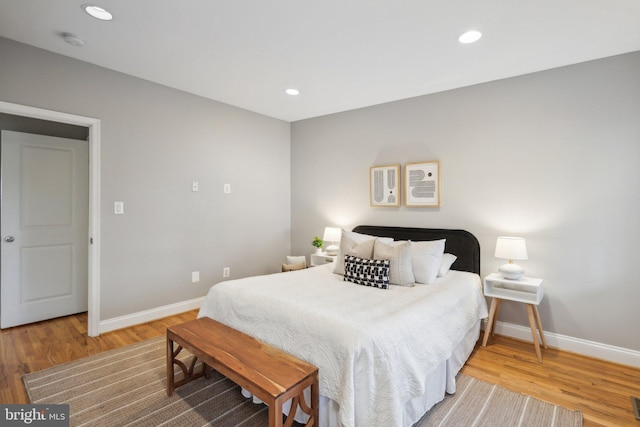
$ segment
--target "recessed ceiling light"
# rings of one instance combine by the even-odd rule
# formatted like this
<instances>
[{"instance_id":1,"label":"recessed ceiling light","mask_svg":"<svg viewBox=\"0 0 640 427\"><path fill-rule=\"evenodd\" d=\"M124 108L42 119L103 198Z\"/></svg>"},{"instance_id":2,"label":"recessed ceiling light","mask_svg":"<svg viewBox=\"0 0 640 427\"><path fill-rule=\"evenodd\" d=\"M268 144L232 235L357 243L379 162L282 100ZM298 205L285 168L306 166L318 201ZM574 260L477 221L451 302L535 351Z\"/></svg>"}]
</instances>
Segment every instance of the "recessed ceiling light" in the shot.
<instances>
[{"instance_id":1,"label":"recessed ceiling light","mask_svg":"<svg viewBox=\"0 0 640 427\"><path fill-rule=\"evenodd\" d=\"M289 95L295 96L300 94L300 91L298 90L293 88L289 88L288 90L287 88L285 92Z\"/></svg>"},{"instance_id":2,"label":"recessed ceiling light","mask_svg":"<svg viewBox=\"0 0 640 427\"><path fill-rule=\"evenodd\" d=\"M479 31L475 30L471 30L466 32L459 36L458 41L461 43L466 44L473 43L477 41L482 37L482 33Z\"/></svg>"},{"instance_id":3,"label":"recessed ceiling light","mask_svg":"<svg viewBox=\"0 0 640 427\"><path fill-rule=\"evenodd\" d=\"M82 9L91 16L100 20L109 21L113 19L113 15L109 12L103 8L98 6L84 4L86 5L82 5Z\"/></svg>"}]
</instances>

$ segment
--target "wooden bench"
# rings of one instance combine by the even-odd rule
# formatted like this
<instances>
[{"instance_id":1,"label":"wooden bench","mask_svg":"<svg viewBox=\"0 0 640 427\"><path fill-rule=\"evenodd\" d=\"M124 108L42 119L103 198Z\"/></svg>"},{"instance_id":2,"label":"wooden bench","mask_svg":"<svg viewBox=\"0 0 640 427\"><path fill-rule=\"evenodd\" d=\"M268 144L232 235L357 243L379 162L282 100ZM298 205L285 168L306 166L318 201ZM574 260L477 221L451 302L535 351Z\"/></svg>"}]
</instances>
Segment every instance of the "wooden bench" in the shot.
<instances>
[{"instance_id":1,"label":"wooden bench","mask_svg":"<svg viewBox=\"0 0 640 427\"><path fill-rule=\"evenodd\" d=\"M293 399L285 426L291 426L298 406L311 417L306 426L318 426L319 389L317 368L265 343L210 318L205 317L167 328L167 395L171 396L175 388L198 377L211 375L208 366L213 368L228 378L255 395L269 406L269 427L279 427L283 425L282 405L291 398ZM176 357L183 348L192 353L195 357L188 367ZM174 382L174 363L183 371L184 379ZM303 391L311 386L311 405L306 404ZM203 362L203 372L194 372L196 358ZM174 343L178 345L175 350Z\"/></svg>"}]
</instances>

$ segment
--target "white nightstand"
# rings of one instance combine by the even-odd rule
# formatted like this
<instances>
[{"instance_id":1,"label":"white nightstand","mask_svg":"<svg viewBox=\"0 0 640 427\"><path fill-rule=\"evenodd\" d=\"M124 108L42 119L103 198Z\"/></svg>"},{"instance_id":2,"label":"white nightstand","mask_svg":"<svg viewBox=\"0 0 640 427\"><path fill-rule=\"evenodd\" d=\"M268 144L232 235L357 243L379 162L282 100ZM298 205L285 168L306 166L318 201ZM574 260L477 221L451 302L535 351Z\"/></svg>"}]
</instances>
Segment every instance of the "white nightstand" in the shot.
<instances>
[{"instance_id":1,"label":"white nightstand","mask_svg":"<svg viewBox=\"0 0 640 427\"><path fill-rule=\"evenodd\" d=\"M492 273L484 278L484 295L492 298L488 320L485 330L482 346L485 347L487 343L489 335L493 335L493 330L498 317L499 308L502 300L506 300L524 303L526 305L529 321L538 361L542 363L542 358L538 336L538 331L545 350L547 347L537 307L544 295L542 279L523 277L517 280L504 279L500 274Z\"/></svg>"},{"instance_id":2,"label":"white nightstand","mask_svg":"<svg viewBox=\"0 0 640 427\"><path fill-rule=\"evenodd\" d=\"M323 252L324 253L316 254L311 254L310 257L310 265L311 267L331 263L336 259L336 255L329 255Z\"/></svg>"}]
</instances>

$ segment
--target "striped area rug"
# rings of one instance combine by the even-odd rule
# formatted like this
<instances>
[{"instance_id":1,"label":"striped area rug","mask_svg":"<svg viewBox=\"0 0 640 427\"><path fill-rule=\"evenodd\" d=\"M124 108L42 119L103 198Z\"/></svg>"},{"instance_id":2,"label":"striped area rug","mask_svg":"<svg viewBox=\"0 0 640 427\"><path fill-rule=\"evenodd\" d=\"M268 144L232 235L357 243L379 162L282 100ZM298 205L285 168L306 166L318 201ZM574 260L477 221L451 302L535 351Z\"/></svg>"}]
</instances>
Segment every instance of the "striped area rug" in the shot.
<instances>
[{"instance_id":1,"label":"striped area rug","mask_svg":"<svg viewBox=\"0 0 640 427\"><path fill-rule=\"evenodd\" d=\"M24 376L23 380L32 404L50 404L65 403L70 405L70 425L75 426L198 426L210 425L218 427L236 426L249 427L267 426L267 407L242 397L238 386L215 371L210 379L201 378L178 388L170 399L166 394L166 370L165 337L160 337L102 353ZM447 397L424 416L414 427L443 426L547 426L570 427L583 425L580 411L572 411L460 374L457 381L457 394Z\"/></svg>"},{"instance_id":2,"label":"striped area rug","mask_svg":"<svg viewBox=\"0 0 640 427\"><path fill-rule=\"evenodd\" d=\"M414 427L440 426L462 426L521 427L560 426L576 427L584 425L581 411L574 411L539 400L535 398L511 391L500 386L482 381L460 373L456 380L456 393L447 397L426 413Z\"/></svg>"}]
</instances>

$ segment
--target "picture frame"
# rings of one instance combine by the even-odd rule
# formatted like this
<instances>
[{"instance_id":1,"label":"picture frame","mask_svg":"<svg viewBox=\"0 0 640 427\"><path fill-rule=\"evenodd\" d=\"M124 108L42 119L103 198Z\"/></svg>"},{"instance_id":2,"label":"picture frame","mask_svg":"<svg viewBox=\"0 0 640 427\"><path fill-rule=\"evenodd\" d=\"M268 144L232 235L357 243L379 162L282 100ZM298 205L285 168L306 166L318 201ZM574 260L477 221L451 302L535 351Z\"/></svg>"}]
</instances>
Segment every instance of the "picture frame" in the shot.
<instances>
[{"instance_id":1,"label":"picture frame","mask_svg":"<svg viewBox=\"0 0 640 427\"><path fill-rule=\"evenodd\" d=\"M440 207L441 200L440 187L440 161L429 161L418 163L409 163L405 165L405 174L404 181L405 195L404 199L406 207Z\"/></svg>"},{"instance_id":2,"label":"picture frame","mask_svg":"<svg viewBox=\"0 0 640 427\"><path fill-rule=\"evenodd\" d=\"M377 166L370 167L370 205L384 207L396 207L401 205L401 167L398 163L397 165Z\"/></svg>"}]
</instances>

